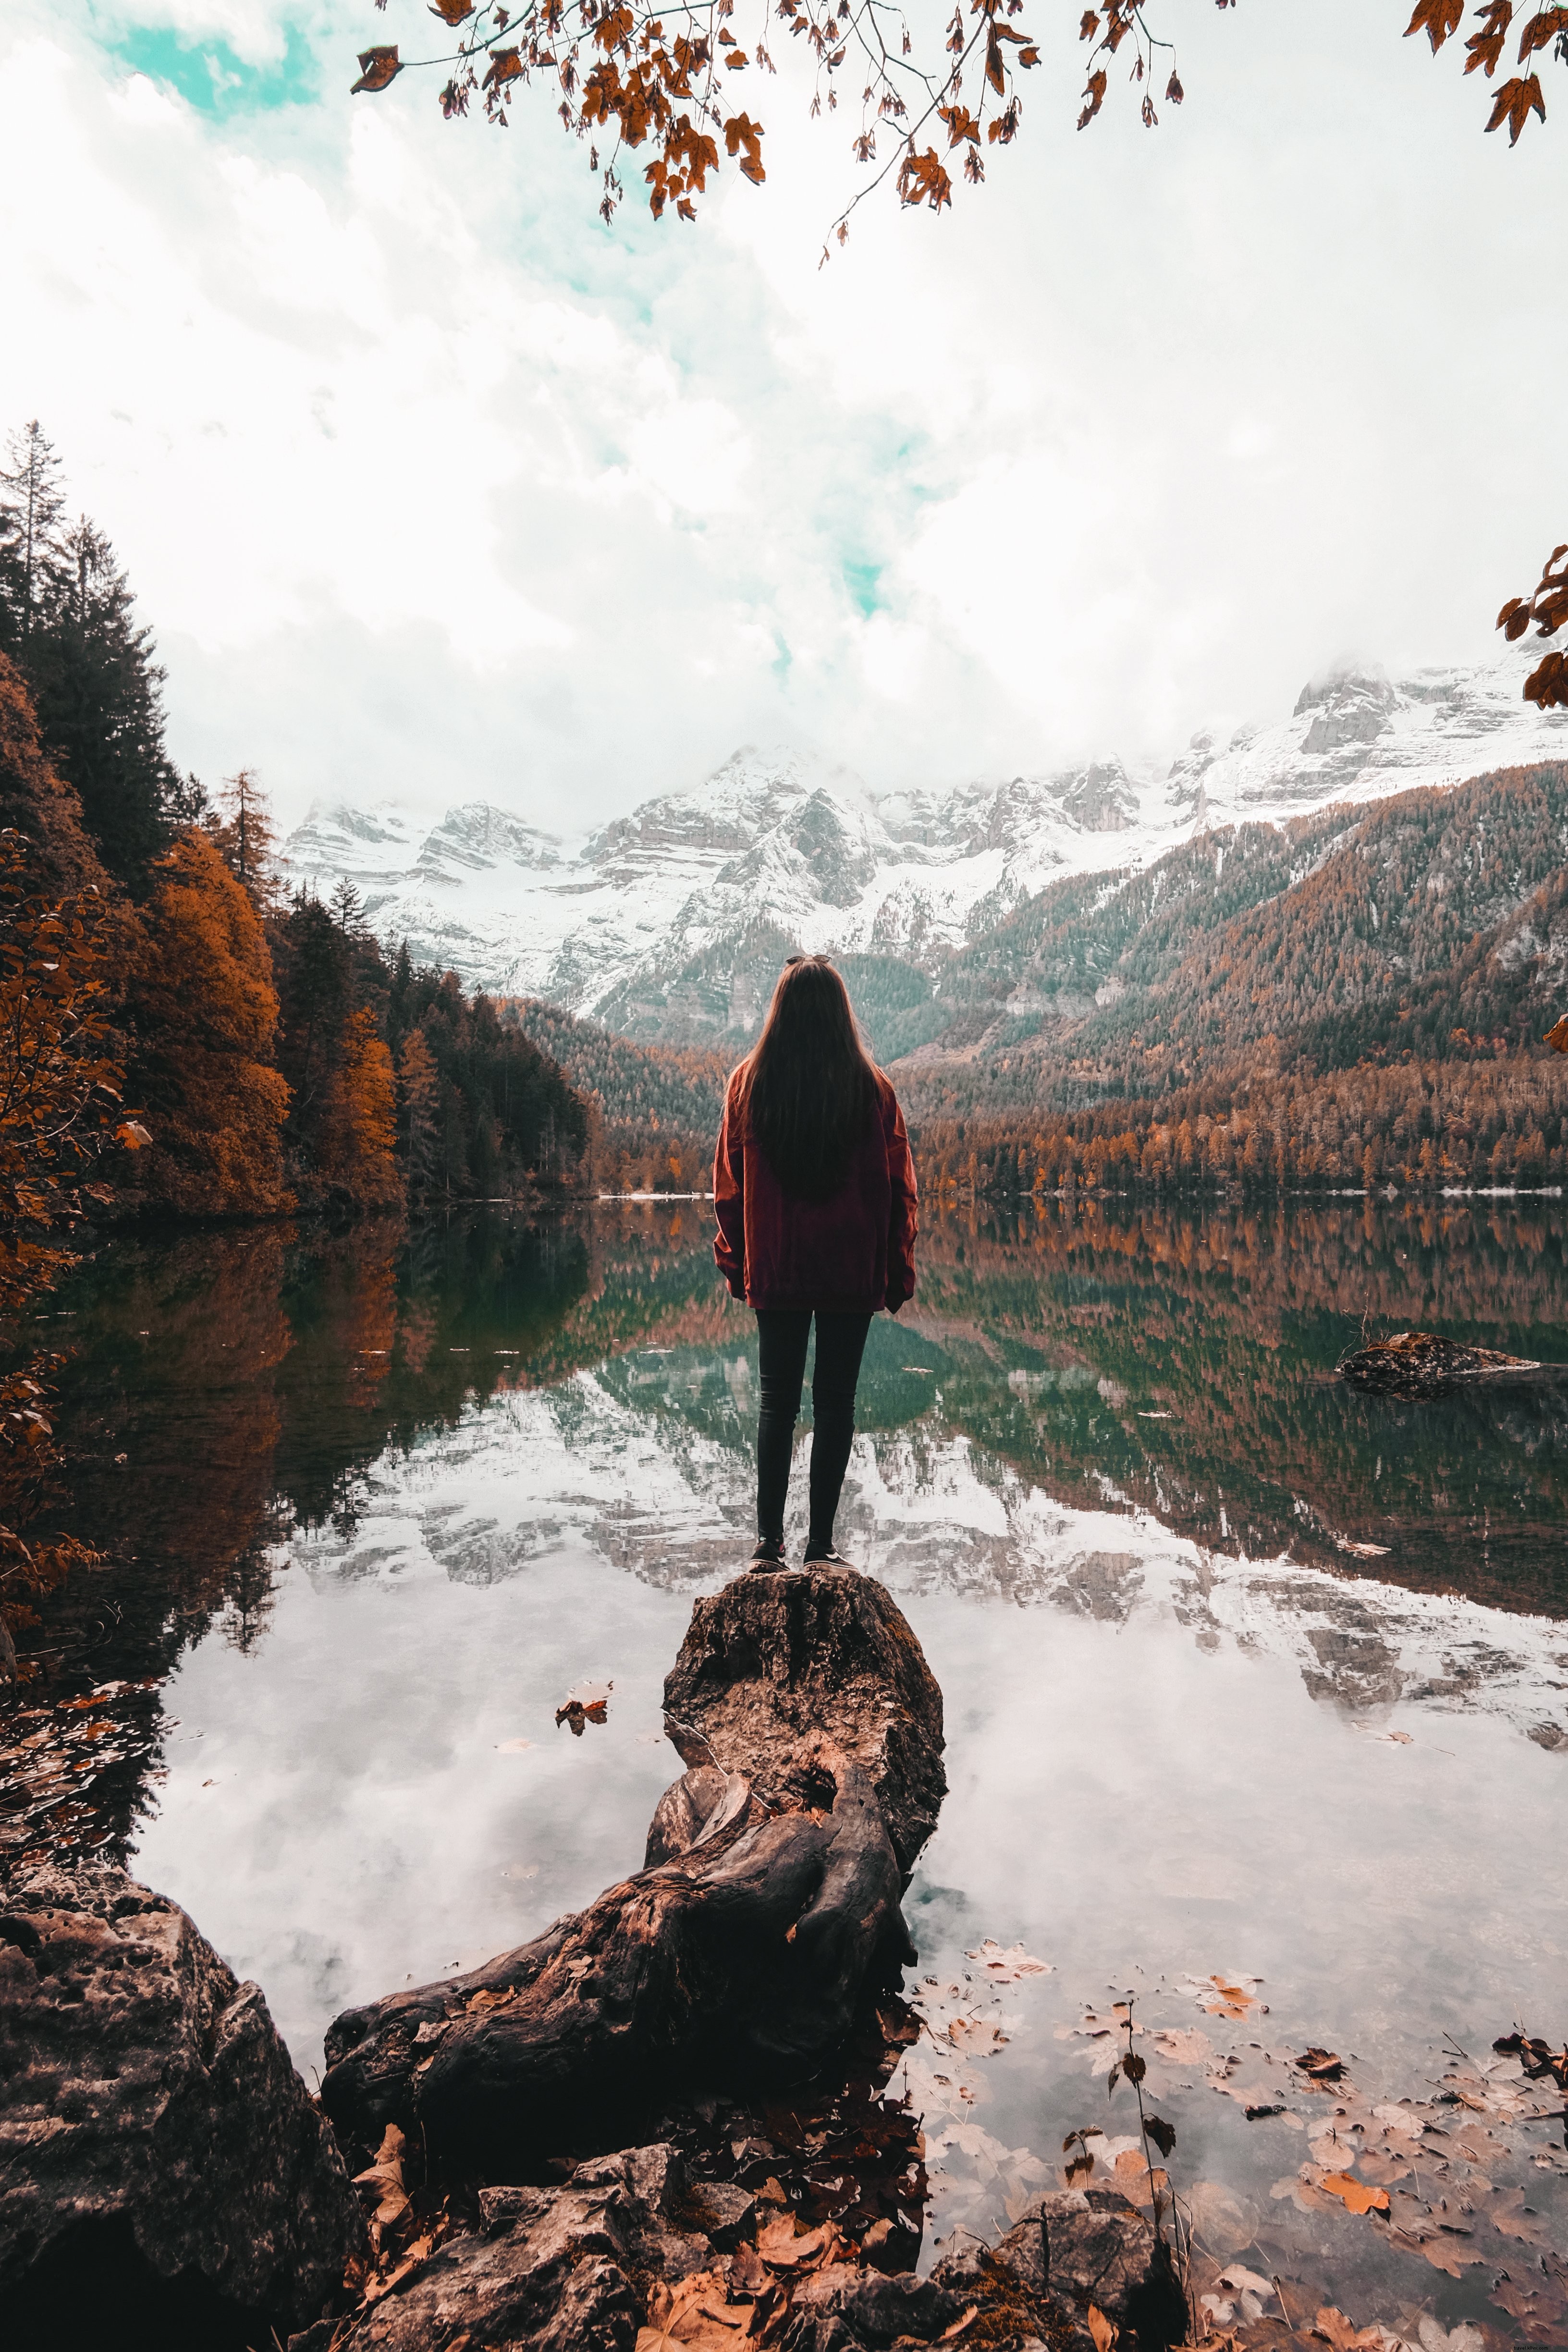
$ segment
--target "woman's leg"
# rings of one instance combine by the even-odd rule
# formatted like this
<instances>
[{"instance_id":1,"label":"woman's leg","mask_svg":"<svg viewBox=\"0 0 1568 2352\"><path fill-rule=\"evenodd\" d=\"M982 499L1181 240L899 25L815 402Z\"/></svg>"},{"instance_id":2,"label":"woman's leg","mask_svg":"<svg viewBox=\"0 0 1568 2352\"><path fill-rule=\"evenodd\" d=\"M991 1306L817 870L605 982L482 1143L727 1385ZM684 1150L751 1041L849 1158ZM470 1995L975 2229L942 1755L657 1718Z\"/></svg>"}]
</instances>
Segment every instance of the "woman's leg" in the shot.
<instances>
[{"instance_id":1,"label":"woman's leg","mask_svg":"<svg viewBox=\"0 0 1568 2352\"><path fill-rule=\"evenodd\" d=\"M810 1514L808 1553L829 1553L833 1548L833 1526L853 1441L856 1387L870 1320L869 1314L823 1313L816 1313L816 1349L813 1378L814 1432L810 1466Z\"/></svg>"},{"instance_id":2,"label":"woman's leg","mask_svg":"<svg viewBox=\"0 0 1568 2352\"><path fill-rule=\"evenodd\" d=\"M795 1430L799 1410L811 1318L809 1310L756 1309L759 1346L760 1395L758 1438L757 1527L760 1538L782 1542Z\"/></svg>"}]
</instances>

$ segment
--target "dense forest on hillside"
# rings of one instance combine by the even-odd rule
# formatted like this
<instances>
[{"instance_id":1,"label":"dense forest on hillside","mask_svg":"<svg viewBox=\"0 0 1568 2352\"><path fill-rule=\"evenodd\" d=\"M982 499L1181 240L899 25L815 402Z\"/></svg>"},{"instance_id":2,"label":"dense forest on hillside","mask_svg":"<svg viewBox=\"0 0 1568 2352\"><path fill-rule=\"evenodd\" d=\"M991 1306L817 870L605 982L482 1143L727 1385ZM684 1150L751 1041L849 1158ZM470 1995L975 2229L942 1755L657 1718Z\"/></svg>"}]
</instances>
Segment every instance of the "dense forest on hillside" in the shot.
<instances>
[{"instance_id":1,"label":"dense forest on hillside","mask_svg":"<svg viewBox=\"0 0 1568 2352\"><path fill-rule=\"evenodd\" d=\"M1278 827L1255 824L1199 834L1143 871L1077 877L1050 886L943 969L936 997L948 1023L915 1064L926 1099L954 1111L1026 1099L1047 1110L1075 1110L1113 1093L1136 1097L1168 1091L1247 1057L1256 1067L1315 1073L1370 1059L1492 1057L1500 1048L1532 1054L1561 1008L1561 970L1568 952L1568 763L1495 772L1452 790L1416 789L1369 808L1337 805Z\"/></svg>"},{"instance_id":2,"label":"dense forest on hillside","mask_svg":"<svg viewBox=\"0 0 1568 2352\"><path fill-rule=\"evenodd\" d=\"M730 1065L724 1056L705 1050L641 1045L538 1000L506 1001L502 1013L555 1062L591 1107L594 1121L590 1150L595 1183L608 1192L690 1191L707 1189Z\"/></svg>"},{"instance_id":3,"label":"dense forest on hillside","mask_svg":"<svg viewBox=\"0 0 1568 2352\"><path fill-rule=\"evenodd\" d=\"M12 439L10 466L0 473L0 1678L15 1665L9 1626L85 1557L76 1539L26 1538L54 1490L49 1394L62 1359L41 1341L37 1304L67 1269L66 1237L86 1219L276 1217L302 1210L360 1215L580 1182L588 1144L588 1109L553 1061L483 996L467 997L453 975L414 969L405 950L388 962L347 887L328 906L276 891L266 798L244 770L213 795L174 769L164 746L161 671L107 540L85 519L68 525L58 461L36 424Z\"/></svg>"}]
</instances>

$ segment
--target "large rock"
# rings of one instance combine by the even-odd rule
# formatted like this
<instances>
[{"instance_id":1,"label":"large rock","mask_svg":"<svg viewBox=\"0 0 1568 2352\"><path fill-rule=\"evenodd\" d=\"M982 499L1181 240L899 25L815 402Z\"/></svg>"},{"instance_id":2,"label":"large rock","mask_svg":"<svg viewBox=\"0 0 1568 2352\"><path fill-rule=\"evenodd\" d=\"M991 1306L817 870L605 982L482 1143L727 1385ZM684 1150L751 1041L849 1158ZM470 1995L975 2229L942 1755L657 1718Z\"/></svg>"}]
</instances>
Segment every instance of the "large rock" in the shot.
<instances>
[{"instance_id":1,"label":"large rock","mask_svg":"<svg viewBox=\"0 0 1568 2352\"><path fill-rule=\"evenodd\" d=\"M715 2260L713 2244L690 2223L702 2206L702 2189L687 2181L676 2150L657 2145L622 2152L579 2168L569 2185L556 2189L500 2188L479 2191L480 2231L441 2246L406 2285L345 2322L325 2321L290 2341L289 2352L423 2352L459 2341L472 2352L633 2352L645 2301L639 2284L651 2276L673 2281L705 2268Z\"/></svg>"},{"instance_id":2,"label":"large rock","mask_svg":"<svg viewBox=\"0 0 1568 2352\"><path fill-rule=\"evenodd\" d=\"M823 2061L847 2033L866 1994L889 1987L913 1955L899 1906L902 1881L942 1796L941 1697L908 1625L881 1587L850 1570L742 1576L715 1599L700 1601L671 1683L671 1732L692 1768L661 1797L647 1839L647 1866L531 1942L468 1973L345 2011L329 2029L322 2103L356 2156L370 2152L389 2123L420 2137L439 2163L519 2168L619 2127L635 2129L638 2106L693 2080L795 2077Z\"/></svg>"},{"instance_id":3,"label":"large rock","mask_svg":"<svg viewBox=\"0 0 1568 2352\"><path fill-rule=\"evenodd\" d=\"M348 2257L365 2249L364 2222L331 2136L294 2071L256 1984L239 1982L181 1908L114 1869L43 1870L24 1882L0 1906L0 2301L13 2320L37 2301L51 2340L70 2341L71 2311L101 2302L106 2273L112 2273L114 2311L177 2309L215 2340L246 2340L246 2314L288 2328L313 2318L341 2284Z\"/></svg>"},{"instance_id":4,"label":"large rock","mask_svg":"<svg viewBox=\"0 0 1568 2352\"><path fill-rule=\"evenodd\" d=\"M793 2311L811 2318L832 2317L841 2321L856 2342L871 2347L890 2346L900 2337L932 2342L962 2316L964 2305L944 2285L909 2274L889 2274L859 2264L833 2264L803 2281L793 2293Z\"/></svg>"},{"instance_id":5,"label":"large rock","mask_svg":"<svg viewBox=\"0 0 1568 2352\"><path fill-rule=\"evenodd\" d=\"M1338 1376L1352 1385L1370 1392L1415 1401L1442 1398L1466 1381L1540 1370L1539 1362L1452 1340L1425 1331L1402 1332L1346 1355L1336 1367Z\"/></svg>"},{"instance_id":6,"label":"large rock","mask_svg":"<svg viewBox=\"0 0 1568 2352\"><path fill-rule=\"evenodd\" d=\"M1136 2340L1142 2352L1180 2342L1185 2330L1186 2310L1164 2249L1151 2224L1121 2192L1107 2188L1048 2191L1033 2200L1016 2226L992 2249L994 2259L1013 2272L1037 2298L1050 2297L1079 2314L1092 2305Z\"/></svg>"},{"instance_id":7,"label":"large rock","mask_svg":"<svg viewBox=\"0 0 1568 2352\"><path fill-rule=\"evenodd\" d=\"M867 1774L905 1879L935 1823L945 1791L942 1694L910 1625L883 1585L853 1570L814 1567L783 1572L746 1573L696 1603L687 1635L664 1689L667 1728L687 1764L744 1776L760 1794L776 1803L808 1806L821 1801L822 1785L813 1749L824 1735Z\"/></svg>"}]
</instances>

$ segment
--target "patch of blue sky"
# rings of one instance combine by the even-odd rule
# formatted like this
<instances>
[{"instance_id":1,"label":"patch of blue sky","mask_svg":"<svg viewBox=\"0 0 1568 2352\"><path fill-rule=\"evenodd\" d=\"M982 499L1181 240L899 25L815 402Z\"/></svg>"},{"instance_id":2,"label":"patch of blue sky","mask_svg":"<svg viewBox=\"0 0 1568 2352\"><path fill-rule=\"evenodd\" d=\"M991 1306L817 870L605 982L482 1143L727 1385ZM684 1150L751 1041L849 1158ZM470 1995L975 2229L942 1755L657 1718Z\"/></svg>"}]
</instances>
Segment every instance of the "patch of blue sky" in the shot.
<instances>
[{"instance_id":1,"label":"patch of blue sky","mask_svg":"<svg viewBox=\"0 0 1568 2352\"><path fill-rule=\"evenodd\" d=\"M846 557L841 560L841 572L848 594L863 617L869 619L884 604L879 589L883 565L868 560Z\"/></svg>"},{"instance_id":2,"label":"patch of blue sky","mask_svg":"<svg viewBox=\"0 0 1568 2352\"><path fill-rule=\"evenodd\" d=\"M301 26L286 19L281 24L282 47L279 57L258 64L238 57L223 38L185 38L167 25L119 26L103 38L107 51L132 70L175 92L199 113L219 120L312 102L320 93L321 68Z\"/></svg>"}]
</instances>

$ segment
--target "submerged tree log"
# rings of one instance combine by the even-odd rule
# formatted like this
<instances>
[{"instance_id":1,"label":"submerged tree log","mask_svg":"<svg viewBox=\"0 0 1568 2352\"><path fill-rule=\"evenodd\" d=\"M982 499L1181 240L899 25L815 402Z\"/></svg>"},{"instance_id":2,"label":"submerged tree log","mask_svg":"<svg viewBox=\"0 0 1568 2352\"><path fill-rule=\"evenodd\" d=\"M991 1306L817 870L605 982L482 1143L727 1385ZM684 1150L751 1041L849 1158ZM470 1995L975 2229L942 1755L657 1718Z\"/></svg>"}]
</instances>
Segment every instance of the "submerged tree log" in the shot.
<instances>
[{"instance_id":1,"label":"submerged tree log","mask_svg":"<svg viewBox=\"0 0 1568 2352\"><path fill-rule=\"evenodd\" d=\"M329 2030L322 2104L349 2145L368 2151L389 2122L420 2133L437 2159L523 2170L541 2155L570 2145L587 2105L598 2119L699 2074L787 2077L806 2071L841 2041L864 1994L891 1981L912 1954L899 1906L902 1882L931 1825L942 1791L941 1696L904 1619L880 1586L848 1570L741 1576L714 1599L700 1601L666 1694L670 1735L692 1768L659 1800L642 1870L527 1945L470 1973L344 2012Z\"/></svg>"},{"instance_id":2,"label":"submerged tree log","mask_svg":"<svg viewBox=\"0 0 1568 2352\"><path fill-rule=\"evenodd\" d=\"M1439 1397L1465 1381L1488 1375L1539 1370L1538 1362L1487 1349L1455 1342L1425 1331L1403 1332L1345 1357L1337 1367L1339 1377L1364 1391L1415 1400Z\"/></svg>"}]
</instances>

